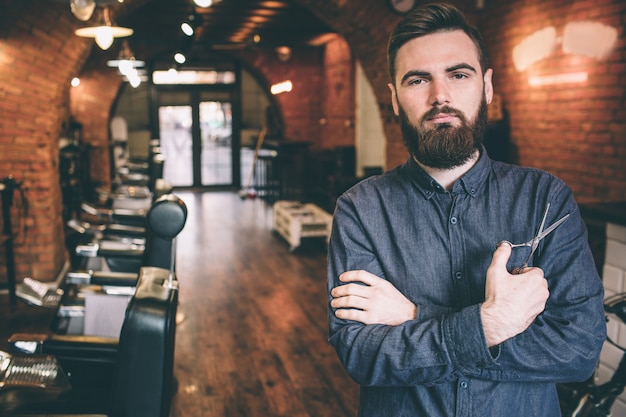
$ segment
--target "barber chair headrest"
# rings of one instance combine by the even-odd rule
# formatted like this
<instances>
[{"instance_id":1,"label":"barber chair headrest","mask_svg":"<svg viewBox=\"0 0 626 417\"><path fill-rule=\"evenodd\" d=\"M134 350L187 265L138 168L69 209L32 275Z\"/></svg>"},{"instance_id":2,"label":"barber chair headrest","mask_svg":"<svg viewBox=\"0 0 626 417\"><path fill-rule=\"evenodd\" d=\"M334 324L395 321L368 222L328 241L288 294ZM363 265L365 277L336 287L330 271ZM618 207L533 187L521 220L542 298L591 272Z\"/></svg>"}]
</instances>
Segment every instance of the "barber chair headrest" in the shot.
<instances>
[{"instance_id":1,"label":"barber chair headrest","mask_svg":"<svg viewBox=\"0 0 626 417\"><path fill-rule=\"evenodd\" d=\"M187 210L185 203L178 197L172 194L166 194L155 200L147 214L147 226L154 235L164 239L172 239L181 232L186 222Z\"/></svg>"}]
</instances>

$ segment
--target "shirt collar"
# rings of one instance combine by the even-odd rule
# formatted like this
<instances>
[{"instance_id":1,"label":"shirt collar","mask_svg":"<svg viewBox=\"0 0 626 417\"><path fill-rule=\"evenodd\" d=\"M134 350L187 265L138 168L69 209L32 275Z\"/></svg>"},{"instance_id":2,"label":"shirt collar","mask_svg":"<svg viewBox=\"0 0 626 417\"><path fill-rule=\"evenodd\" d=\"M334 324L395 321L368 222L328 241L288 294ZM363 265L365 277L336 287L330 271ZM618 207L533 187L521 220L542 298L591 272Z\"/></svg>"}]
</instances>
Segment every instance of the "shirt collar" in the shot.
<instances>
[{"instance_id":1,"label":"shirt collar","mask_svg":"<svg viewBox=\"0 0 626 417\"><path fill-rule=\"evenodd\" d=\"M485 147L481 145L480 156L476 164L453 185L452 194L458 194L464 192L472 196L476 195L486 180L491 167L492 160L488 157ZM436 193L445 193L446 191L439 183L424 171L410 155L405 165L404 169L422 193L426 199L432 198Z\"/></svg>"}]
</instances>

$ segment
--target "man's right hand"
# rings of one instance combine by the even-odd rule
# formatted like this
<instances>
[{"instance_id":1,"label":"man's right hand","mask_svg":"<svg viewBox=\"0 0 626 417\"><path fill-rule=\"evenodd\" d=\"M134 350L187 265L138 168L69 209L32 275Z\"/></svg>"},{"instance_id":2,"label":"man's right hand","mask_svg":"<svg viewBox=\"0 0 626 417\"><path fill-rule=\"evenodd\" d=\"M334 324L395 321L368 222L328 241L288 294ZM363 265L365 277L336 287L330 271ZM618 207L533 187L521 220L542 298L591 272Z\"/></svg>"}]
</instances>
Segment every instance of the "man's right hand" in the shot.
<instances>
[{"instance_id":1,"label":"man's right hand","mask_svg":"<svg viewBox=\"0 0 626 417\"><path fill-rule=\"evenodd\" d=\"M504 243L499 245L493 255L492 262L487 271L486 282L485 300L481 307L481 318L488 347L495 346L524 331L529 327L537 316L545 309L545 305L549 295L548 285L543 272L540 268L534 267L524 268L520 274L510 274L505 267L512 251L511 245Z\"/></svg>"}]
</instances>

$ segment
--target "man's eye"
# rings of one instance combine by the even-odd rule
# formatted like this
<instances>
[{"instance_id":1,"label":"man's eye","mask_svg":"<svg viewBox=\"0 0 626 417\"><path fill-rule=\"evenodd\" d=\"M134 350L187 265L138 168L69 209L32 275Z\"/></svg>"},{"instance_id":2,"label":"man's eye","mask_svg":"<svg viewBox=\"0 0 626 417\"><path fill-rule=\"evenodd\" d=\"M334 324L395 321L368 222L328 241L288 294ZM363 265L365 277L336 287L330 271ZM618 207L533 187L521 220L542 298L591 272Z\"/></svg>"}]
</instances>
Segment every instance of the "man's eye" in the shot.
<instances>
[{"instance_id":1,"label":"man's eye","mask_svg":"<svg viewBox=\"0 0 626 417\"><path fill-rule=\"evenodd\" d=\"M410 85L420 85L425 83L427 81L423 79L412 79L408 81L409 86Z\"/></svg>"},{"instance_id":2,"label":"man's eye","mask_svg":"<svg viewBox=\"0 0 626 417\"><path fill-rule=\"evenodd\" d=\"M463 79L469 78L468 77L468 75L464 73L454 73L452 76L453 78L458 80Z\"/></svg>"}]
</instances>

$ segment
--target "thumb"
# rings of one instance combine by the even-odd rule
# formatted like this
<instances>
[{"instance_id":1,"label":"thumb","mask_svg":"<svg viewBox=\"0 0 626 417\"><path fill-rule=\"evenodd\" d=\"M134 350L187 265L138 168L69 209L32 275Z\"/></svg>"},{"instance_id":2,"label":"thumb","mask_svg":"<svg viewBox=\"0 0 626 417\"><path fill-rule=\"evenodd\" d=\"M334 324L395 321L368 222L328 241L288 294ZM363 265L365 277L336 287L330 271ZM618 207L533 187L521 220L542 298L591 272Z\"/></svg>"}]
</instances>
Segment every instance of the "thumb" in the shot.
<instances>
[{"instance_id":1,"label":"thumb","mask_svg":"<svg viewBox=\"0 0 626 417\"><path fill-rule=\"evenodd\" d=\"M491 266L497 268L506 269L506 266L512 252L512 247L508 242L504 241L499 243L493 255Z\"/></svg>"}]
</instances>

